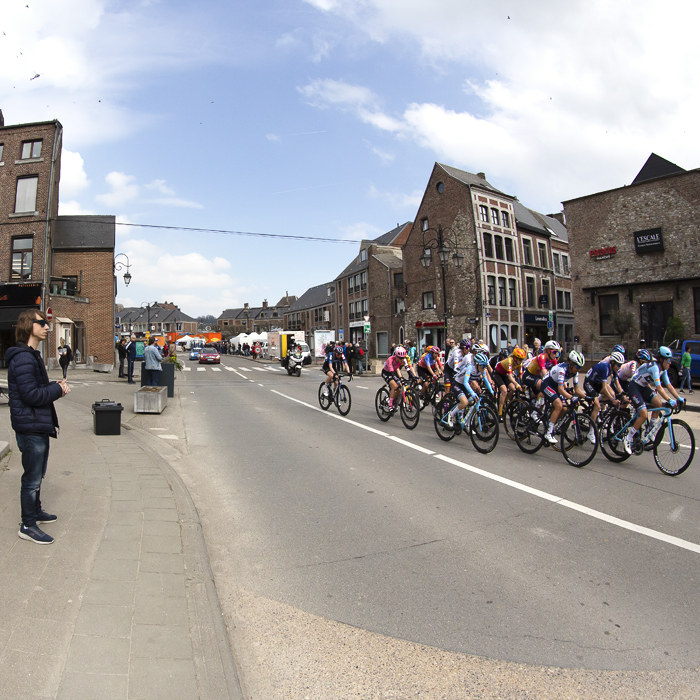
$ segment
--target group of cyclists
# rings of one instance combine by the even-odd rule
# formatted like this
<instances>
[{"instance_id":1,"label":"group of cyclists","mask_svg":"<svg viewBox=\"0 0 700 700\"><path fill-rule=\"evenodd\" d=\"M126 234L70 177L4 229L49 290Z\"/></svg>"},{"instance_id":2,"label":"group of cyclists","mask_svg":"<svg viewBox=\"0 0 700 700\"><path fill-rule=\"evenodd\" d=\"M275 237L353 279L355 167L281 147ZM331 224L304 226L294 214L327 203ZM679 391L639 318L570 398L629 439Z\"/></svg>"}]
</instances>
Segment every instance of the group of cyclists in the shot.
<instances>
[{"instance_id":1,"label":"group of cyclists","mask_svg":"<svg viewBox=\"0 0 700 700\"><path fill-rule=\"evenodd\" d=\"M544 438L550 445L559 442L553 431L565 404L574 405L582 398L592 402L591 425L586 438L592 443L597 442L595 422L603 402L624 407L631 403L638 417L627 433L623 444L626 454L640 453L634 446L640 429L647 418L647 404L659 409L665 400L672 407L685 402L672 385L667 372L672 356L670 348L662 347L653 355L647 349L640 349L633 358L627 359L625 346L616 345L610 355L598 362L580 379L579 375L585 364L584 354L576 350L570 351L564 362L560 343L550 339L538 353L529 356L524 349L516 345L509 354L506 350L490 358L486 344L465 339L451 349L444 366L440 360L441 350L436 346L428 346L414 365L403 346L397 346L383 366L382 376L389 388L389 408L394 409L399 396L404 371L421 385L421 391L426 395L430 384L444 375L458 401L443 419L450 427L479 396L486 392L497 402L499 417L502 421L504 403L519 389L528 390L538 409L549 403L549 419ZM331 372L326 382L333 381Z\"/></svg>"}]
</instances>

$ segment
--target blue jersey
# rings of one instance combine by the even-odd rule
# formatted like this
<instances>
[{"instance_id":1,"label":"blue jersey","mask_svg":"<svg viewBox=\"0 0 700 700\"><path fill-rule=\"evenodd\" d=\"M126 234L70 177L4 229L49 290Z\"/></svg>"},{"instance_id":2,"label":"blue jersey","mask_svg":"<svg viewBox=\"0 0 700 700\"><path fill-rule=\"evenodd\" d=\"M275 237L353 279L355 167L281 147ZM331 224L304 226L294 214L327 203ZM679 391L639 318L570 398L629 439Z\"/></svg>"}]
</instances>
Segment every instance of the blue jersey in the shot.
<instances>
[{"instance_id":1,"label":"blue jersey","mask_svg":"<svg viewBox=\"0 0 700 700\"><path fill-rule=\"evenodd\" d=\"M610 379L616 378L616 373L612 371L611 366L609 361L604 360L594 365L587 373L586 376L591 383L596 384L602 384L606 382Z\"/></svg>"},{"instance_id":2,"label":"blue jersey","mask_svg":"<svg viewBox=\"0 0 700 700\"><path fill-rule=\"evenodd\" d=\"M656 362L650 362L640 366L631 379L640 386L654 388L660 386L662 382L667 387L670 383L667 371L661 372L659 366Z\"/></svg>"}]
</instances>

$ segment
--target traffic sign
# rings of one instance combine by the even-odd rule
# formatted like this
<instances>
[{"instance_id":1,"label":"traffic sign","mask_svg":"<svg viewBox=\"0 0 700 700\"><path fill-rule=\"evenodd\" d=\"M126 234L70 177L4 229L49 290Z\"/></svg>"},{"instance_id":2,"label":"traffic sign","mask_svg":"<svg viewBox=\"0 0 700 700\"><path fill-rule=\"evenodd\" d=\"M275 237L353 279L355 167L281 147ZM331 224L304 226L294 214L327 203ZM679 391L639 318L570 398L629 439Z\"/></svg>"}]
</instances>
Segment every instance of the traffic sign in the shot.
<instances>
[{"instance_id":1,"label":"traffic sign","mask_svg":"<svg viewBox=\"0 0 700 700\"><path fill-rule=\"evenodd\" d=\"M365 334L369 334L370 332L370 323L365 323L364 326L364 332Z\"/></svg>"},{"instance_id":2,"label":"traffic sign","mask_svg":"<svg viewBox=\"0 0 700 700\"><path fill-rule=\"evenodd\" d=\"M551 330L548 330L548 334L550 337L554 335L554 333L553 329L549 329Z\"/></svg>"},{"instance_id":3,"label":"traffic sign","mask_svg":"<svg viewBox=\"0 0 700 700\"><path fill-rule=\"evenodd\" d=\"M550 320L547 322L547 326L549 330L552 330L554 326L554 324L552 320Z\"/></svg>"},{"instance_id":4,"label":"traffic sign","mask_svg":"<svg viewBox=\"0 0 700 700\"><path fill-rule=\"evenodd\" d=\"M46 316L48 321L51 322L53 318L53 315L51 307L48 307L46 310Z\"/></svg>"},{"instance_id":5,"label":"traffic sign","mask_svg":"<svg viewBox=\"0 0 700 700\"><path fill-rule=\"evenodd\" d=\"M549 310L548 314L548 318L549 322L551 322L555 319L554 318L553 310Z\"/></svg>"}]
</instances>

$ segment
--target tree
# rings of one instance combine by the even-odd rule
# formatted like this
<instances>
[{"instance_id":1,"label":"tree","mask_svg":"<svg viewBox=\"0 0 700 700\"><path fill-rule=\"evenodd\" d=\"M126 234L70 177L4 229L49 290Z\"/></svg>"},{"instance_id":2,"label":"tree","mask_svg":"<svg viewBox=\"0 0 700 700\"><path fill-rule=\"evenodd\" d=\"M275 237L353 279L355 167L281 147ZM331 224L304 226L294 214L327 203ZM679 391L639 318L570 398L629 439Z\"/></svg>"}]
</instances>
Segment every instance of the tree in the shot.
<instances>
[{"instance_id":1,"label":"tree","mask_svg":"<svg viewBox=\"0 0 700 700\"><path fill-rule=\"evenodd\" d=\"M669 344L675 340L683 341L687 334L686 326L680 316L674 315L669 320L665 333L665 343Z\"/></svg>"},{"instance_id":2,"label":"tree","mask_svg":"<svg viewBox=\"0 0 700 700\"><path fill-rule=\"evenodd\" d=\"M198 324L205 324L216 325L217 319L212 315L202 315L197 317Z\"/></svg>"},{"instance_id":3,"label":"tree","mask_svg":"<svg viewBox=\"0 0 700 700\"><path fill-rule=\"evenodd\" d=\"M626 338L636 325L634 315L629 311L624 312L616 311L611 313L611 322L616 333L625 341Z\"/></svg>"}]
</instances>

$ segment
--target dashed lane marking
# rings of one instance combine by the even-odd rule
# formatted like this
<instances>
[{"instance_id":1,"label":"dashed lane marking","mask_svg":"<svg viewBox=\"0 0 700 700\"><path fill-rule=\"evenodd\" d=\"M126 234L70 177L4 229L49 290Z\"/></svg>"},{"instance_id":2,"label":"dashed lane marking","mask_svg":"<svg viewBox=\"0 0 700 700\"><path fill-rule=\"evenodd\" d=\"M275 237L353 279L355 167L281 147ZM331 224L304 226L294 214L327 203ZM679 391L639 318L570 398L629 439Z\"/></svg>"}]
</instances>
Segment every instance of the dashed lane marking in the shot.
<instances>
[{"instance_id":1,"label":"dashed lane marking","mask_svg":"<svg viewBox=\"0 0 700 700\"><path fill-rule=\"evenodd\" d=\"M220 368L212 367L212 371L217 372L221 372L222 370Z\"/></svg>"}]
</instances>

